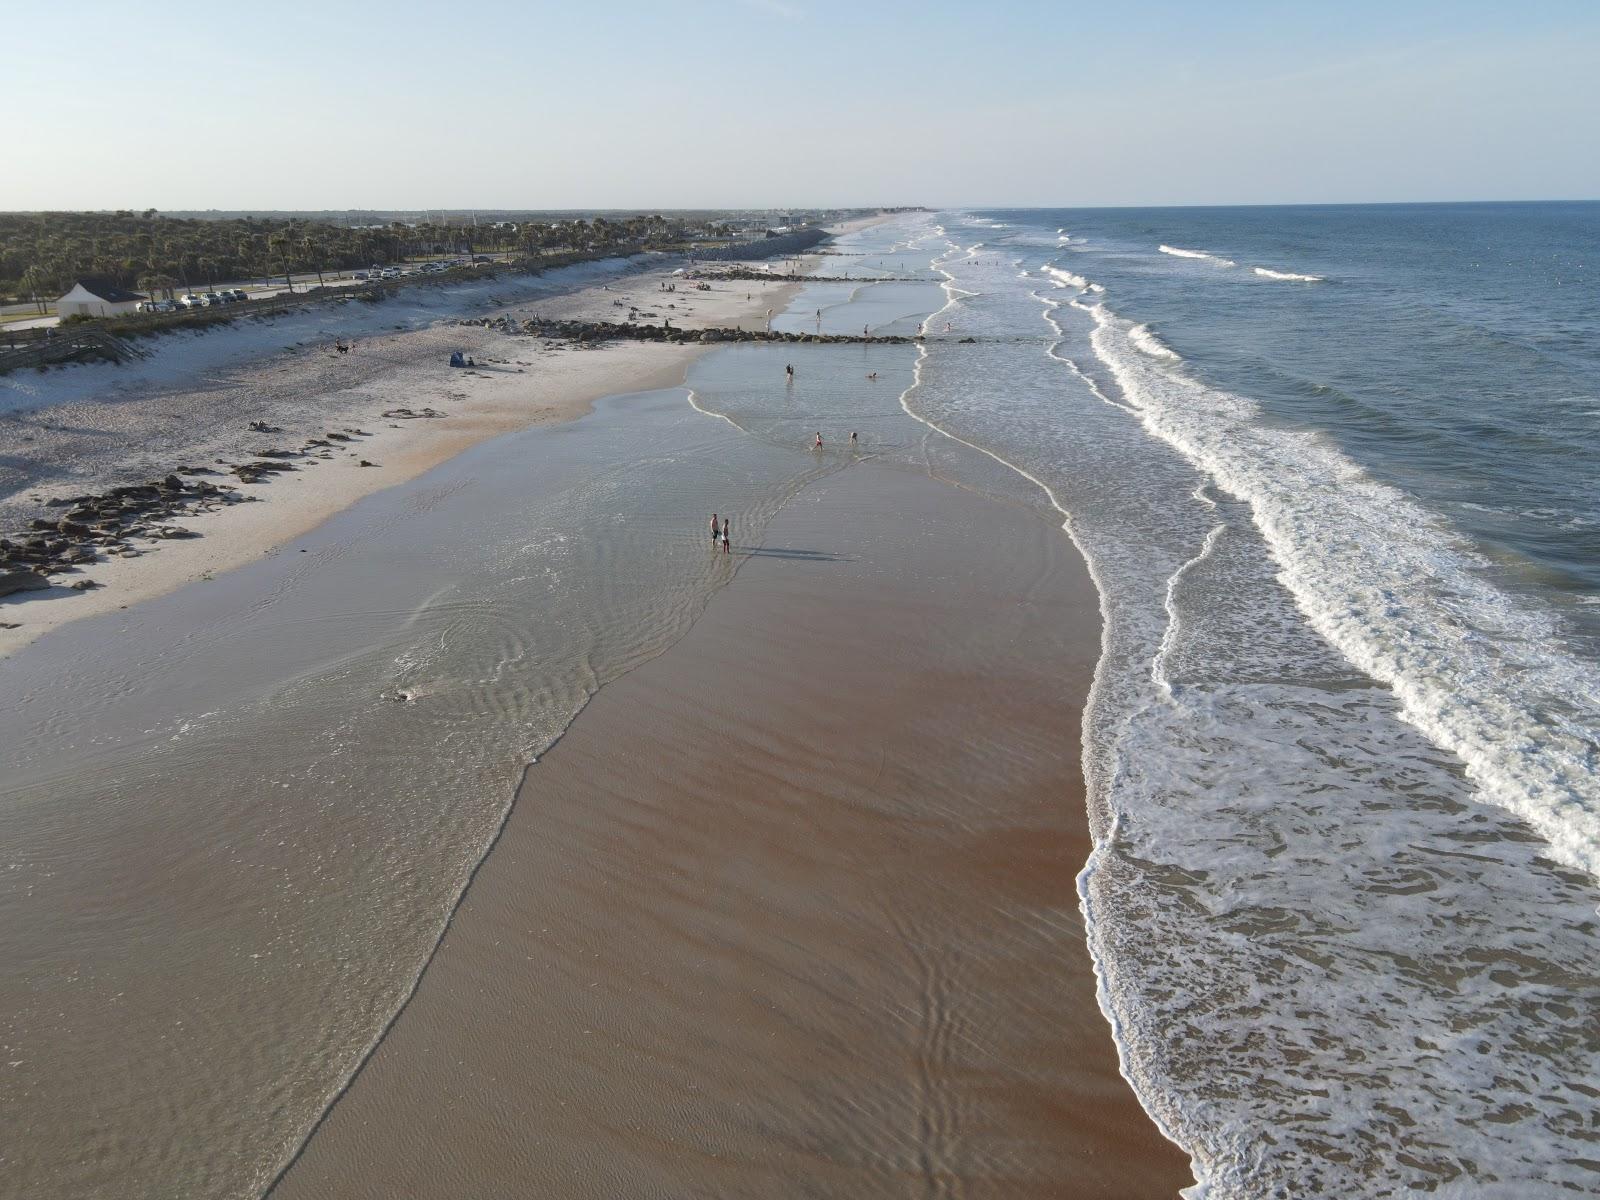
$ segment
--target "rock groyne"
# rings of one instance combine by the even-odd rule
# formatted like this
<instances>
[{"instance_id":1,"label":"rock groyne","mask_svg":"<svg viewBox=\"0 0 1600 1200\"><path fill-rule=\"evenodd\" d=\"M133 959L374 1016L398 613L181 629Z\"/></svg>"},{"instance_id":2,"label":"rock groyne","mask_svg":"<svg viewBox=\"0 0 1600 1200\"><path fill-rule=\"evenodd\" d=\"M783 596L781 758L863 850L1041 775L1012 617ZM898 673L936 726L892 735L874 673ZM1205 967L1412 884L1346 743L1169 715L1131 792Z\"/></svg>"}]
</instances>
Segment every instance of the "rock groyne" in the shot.
<instances>
[{"instance_id":1,"label":"rock groyne","mask_svg":"<svg viewBox=\"0 0 1600 1200\"><path fill-rule=\"evenodd\" d=\"M840 343L913 344L922 339L899 335L812 334L808 333L741 329L736 327L688 328L627 322L531 319L520 323L504 318L481 318L458 322L464 325L479 325L537 337L583 343L596 343L614 340L653 341L675 343L781 342L815 344Z\"/></svg>"}]
</instances>

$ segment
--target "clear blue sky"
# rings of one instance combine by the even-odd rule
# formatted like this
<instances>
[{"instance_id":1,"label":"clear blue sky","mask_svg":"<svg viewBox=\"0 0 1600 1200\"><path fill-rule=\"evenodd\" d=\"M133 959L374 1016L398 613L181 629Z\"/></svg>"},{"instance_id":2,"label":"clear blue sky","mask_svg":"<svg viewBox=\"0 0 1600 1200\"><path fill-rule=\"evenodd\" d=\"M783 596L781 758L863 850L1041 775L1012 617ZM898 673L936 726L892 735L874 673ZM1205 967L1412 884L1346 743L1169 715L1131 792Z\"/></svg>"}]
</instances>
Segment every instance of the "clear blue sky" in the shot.
<instances>
[{"instance_id":1,"label":"clear blue sky","mask_svg":"<svg viewBox=\"0 0 1600 1200\"><path fill-rule=\"evenodd\" d=\"M918 0L571 0L275 0L271 3L79 0L69 6L13 2L0 20L9 96L0 136L0 208L681 207L886 204L1089 205L1600 197L1600 0L1306 0L1159 0L1122 4L1101 0Z\"/></svg>"}]
</instances>

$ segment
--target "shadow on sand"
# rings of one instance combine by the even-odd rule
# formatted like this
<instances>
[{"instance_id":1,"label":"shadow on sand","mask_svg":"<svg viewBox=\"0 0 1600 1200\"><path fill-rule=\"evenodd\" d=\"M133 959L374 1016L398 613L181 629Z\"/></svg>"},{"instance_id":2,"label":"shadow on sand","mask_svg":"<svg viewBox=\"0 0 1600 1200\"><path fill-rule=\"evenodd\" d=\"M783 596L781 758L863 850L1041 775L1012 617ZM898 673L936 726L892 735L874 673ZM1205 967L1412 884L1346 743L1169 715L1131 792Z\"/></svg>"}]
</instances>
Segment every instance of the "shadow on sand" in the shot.
<instances>
[{"instance_id":1,"label":"shadow on sand","mask_svg":"<svg viewBox=\"0 0 1600 1200\"><path fill-rule=\"evenodd\" d=\"M821 551L771 547L754 547L742 549L735 547L735 551L753 557L774 557L804 561L830 562L853 561L853 559Z\"/></svg>"}]
</instances>

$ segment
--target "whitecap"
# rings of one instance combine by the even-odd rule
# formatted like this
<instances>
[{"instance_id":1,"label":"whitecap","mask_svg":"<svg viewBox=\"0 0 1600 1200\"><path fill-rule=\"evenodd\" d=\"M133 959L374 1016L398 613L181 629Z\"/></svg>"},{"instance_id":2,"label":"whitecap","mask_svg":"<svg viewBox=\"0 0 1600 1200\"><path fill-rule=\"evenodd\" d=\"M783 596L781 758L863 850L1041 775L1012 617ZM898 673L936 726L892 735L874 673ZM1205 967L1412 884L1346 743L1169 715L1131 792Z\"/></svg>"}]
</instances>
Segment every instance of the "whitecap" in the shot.
<instances>
[{"instance_id":1,"label":"whitecap","mask_svg":"<svg viewBox=\"0 0 1600 1200\"><path fill-rule=\"evenodd\" d=\"M1231 267L1236 265L1233 260L1201 250L1188 249L1161 244L1158 248L1163 254L1184 258L1210 261L1222 266Z\"/></svg>"},{"instance_id":2,"label":"whitecap","mask_svg":"<svg viewBox=\"0 0 1600 1200\"><path fill-rule=\"evenodd\" d=\"M1274 280L1310 282L1320 282L1325 279L1321 276L1288 272L1282 272L1258 266L1253 268L1255 275Z\"/></svg>"}]
</instances>

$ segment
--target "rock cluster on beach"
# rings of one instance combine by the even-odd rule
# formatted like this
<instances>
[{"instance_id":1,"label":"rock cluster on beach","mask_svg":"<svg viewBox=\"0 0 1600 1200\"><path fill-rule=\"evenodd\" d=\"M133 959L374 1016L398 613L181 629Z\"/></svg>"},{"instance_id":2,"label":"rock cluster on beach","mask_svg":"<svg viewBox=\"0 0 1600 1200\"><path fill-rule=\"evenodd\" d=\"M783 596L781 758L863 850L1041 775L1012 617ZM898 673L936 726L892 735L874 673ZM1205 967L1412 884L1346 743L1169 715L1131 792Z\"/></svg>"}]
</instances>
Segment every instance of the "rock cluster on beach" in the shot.
<instances>
[{"instance_id":1,"label":"rock cluster on beach","mask_svg":"<svg viewBox=\"0 0 1600 1200\"><path fill-rule=\"evenodd\" d=\"M126 557L142 553L133 543L140 539L164 540L199 536L171 521L188 513L210 510L242 500L233 487L200 480L190 481L173 472L159 481L115 487L104 493L46 500L47 507L69 509L63 516L34 518L27 531L0 538L0 596L53 586L51 576L72 572L107 555ZM71 585L80 591L98 585L85 578ZM240 478L248 481L246 468L237 468ZM179 468L187 474L200 473L196 468Z\"/></svg>"},{"instance_id":2,"label":"rock cluster on beach","mask_svg":"<svg viewBox=\"0 0 1600 1200\"><path fill-rule=\"evenodd\" d=\"M180 466L160 480L113 487L103 492L42 501L47 509L68 509L64 514L33 518L26 530L0 537L0 597L49 588L59 582L51 577L71 573L109 557L135 557L145 552L136 544L197 537L201 535L174 522L186 515L208 512L250 499L233 485L186 477L217 474L212 468ZM327 459L337 443L351 443L370 434L364 430L352 428L308 439L301 451L269 447L252 450L247 461L221 464L243 484L257 484L298 468L293 460ZM259 421L250 423L251 432L282 433L282 429ZM100 586L86 577L69 585L78 591ZM430 409L412 416L444 416Z\"/></svg>"},{"instance_id":3,"label":"rock cluster on beach","mask_svg":"<svg viewBox=\"0 0 1600 1200\"><path fill-rule=\"evenodd\" d=\"M481 318L475 321L462 321L461 324L477 324L549 339L560 339L580 343L592 343L613 340L657 341L679 343L764 342L808 343L863 343L910 344L919 338L894 335L814 334L733 328L679 328L674 326L585 320L526 320L519 326L503 318Z\"/></svg>"}]
</instances>

